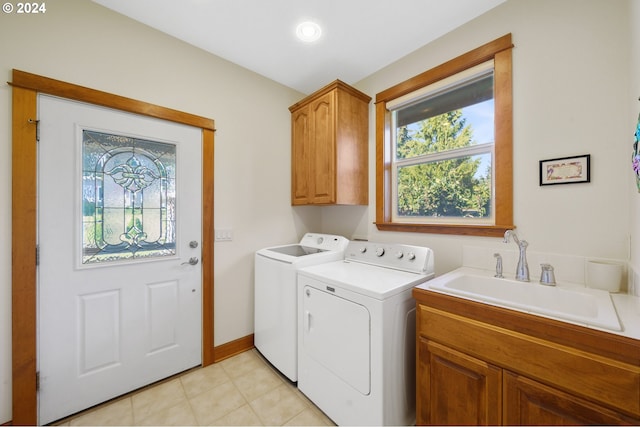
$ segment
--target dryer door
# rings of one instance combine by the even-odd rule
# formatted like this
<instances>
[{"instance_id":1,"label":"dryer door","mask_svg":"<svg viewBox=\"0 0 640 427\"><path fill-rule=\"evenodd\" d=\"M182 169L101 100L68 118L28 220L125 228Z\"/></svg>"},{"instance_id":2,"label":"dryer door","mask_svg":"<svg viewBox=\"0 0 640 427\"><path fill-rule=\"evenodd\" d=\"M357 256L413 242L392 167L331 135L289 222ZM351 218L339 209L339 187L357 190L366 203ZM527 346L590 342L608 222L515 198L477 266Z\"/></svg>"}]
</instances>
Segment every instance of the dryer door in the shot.
<instances>
[{"instance_id":1,"label":"dryer door","mask_svg":"<svg viewBox=\"0 0 640 427\"><path fill-rule=\"evenodd\" d=\"M303 317L302 345L306 354L328 370L364 395L369 395L370 389L370 314L365 306L342 298L328 291L324 291L305 285L304 289L302 313Z\"/></svg>"}]
</instances>

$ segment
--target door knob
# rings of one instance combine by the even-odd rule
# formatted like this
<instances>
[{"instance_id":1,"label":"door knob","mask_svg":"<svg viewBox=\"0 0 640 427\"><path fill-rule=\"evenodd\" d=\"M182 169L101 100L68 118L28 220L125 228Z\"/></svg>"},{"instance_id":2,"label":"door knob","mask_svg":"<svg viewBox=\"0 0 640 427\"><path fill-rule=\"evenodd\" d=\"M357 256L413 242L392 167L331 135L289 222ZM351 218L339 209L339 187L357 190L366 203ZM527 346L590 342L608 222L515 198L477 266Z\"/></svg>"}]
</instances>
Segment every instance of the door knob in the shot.
<instances>
[{"instance_id":1,"label":"door knob","mask_svg":"<svg viewBox=\"0 0 640 427\"><path fill-rule=\"evenodd\" d=\"M197 257L191 257L188 262L184 262L180 265L187 265L185 264L193 265L197 265L199 261Z\"/></svg>"}]
</instances>

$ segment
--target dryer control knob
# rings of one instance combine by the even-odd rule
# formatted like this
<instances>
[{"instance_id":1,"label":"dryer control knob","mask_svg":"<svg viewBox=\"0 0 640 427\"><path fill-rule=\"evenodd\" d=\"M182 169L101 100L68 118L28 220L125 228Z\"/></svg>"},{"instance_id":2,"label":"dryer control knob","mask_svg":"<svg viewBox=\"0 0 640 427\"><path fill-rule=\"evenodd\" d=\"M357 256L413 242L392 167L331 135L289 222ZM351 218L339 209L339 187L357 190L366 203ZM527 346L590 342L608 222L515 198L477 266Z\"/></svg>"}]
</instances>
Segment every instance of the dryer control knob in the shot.
<instances>
[{"instance_id":1,"label":"dryer control knob","mask_svg":"<svg viewBox=\"0 0 640 427\"><path fill-rule=\"evenodd\" d=\"M377 248L376 251L376 255L379 257L383 256L385 253L385 252L384 248Z\"/></svg>"},{"instance_id":2,"label":"dryer control knob","mask_svg":"<svg viewBox=\"0 0 640 427\"><path fill-rule=\"evenodd\" d=\"M318 237L317 242L317 244L322 244L324 240L324 238L322 237Z\"/></svg>"},{"instance_id":3,"label":"dryer control knob","mask_svg":"<svg viewBox=\"0 0 640 427\"><path fill-rule=\"evenodd\" d=\"M409 252L407 255L408 259L412 261L415 260L416 256L413 252Z\"/></svg>"},{"instance_id":4,"label":"dryer control knob","mask_svg":"<svg viewBox=\"0 0 640 427\"><path fill-rule=\"evenodd\" d=\"M404 255L402 251L397 251L395 255L397 259L399 259L403 258Z\"/></svg>"},{"instance_id":5,"label":"dryer control knob","mask_svg":"<svg viewBox=\"0 0 640 427\"><path fill-rule=\"evenodd\" d=\"M367 250L367 248L363 246L363 248L362 246L359 250L360 253L365 253Z\"/></svg>"}]
</instances>

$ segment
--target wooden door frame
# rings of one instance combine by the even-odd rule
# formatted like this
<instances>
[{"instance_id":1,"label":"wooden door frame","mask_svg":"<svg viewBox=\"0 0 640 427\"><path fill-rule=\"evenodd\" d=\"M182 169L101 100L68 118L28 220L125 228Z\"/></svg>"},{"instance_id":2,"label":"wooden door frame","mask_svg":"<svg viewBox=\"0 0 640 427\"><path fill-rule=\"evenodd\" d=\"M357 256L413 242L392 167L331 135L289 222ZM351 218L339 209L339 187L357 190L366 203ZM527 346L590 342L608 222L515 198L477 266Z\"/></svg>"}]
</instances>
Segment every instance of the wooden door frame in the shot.
<instances>
[{"instance_id":1,"label":"wooden door frame","mask_svg":"<svg viewBox=\"0 0 640 427\"><path fill-rule=\"evenodd\" d=\"M214 327L213 309L214 305L213 262L214 232L213 228L214 172L214 120L68 83L14 69L12 75L12 144L12 363L12 391L13 425L37 425L37 385L36 381L37 343L36 329L37 325L36 258L37 232L37 100L38 94L46 94L197 127L202 128L202 178L203 182L202 205L202 341L203 349L202 362L204 367L214 362Z\"/></svg>"}]
</instances>

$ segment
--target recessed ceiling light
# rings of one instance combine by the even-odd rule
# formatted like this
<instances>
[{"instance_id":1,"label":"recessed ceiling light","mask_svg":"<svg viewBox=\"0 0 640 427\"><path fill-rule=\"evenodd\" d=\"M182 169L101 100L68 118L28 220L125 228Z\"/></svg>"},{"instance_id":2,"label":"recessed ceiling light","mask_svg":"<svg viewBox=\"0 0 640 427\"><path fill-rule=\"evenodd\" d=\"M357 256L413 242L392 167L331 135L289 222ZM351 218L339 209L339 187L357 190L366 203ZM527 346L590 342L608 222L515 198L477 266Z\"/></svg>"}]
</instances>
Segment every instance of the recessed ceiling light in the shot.
<instances>
[{"instance_id":1,"label":"recessed ceiling light","mask_svg":"<svg viewBox=\"0 0 640 427\"><path fill-rule=\"evenodd\" d=\"M307 21L299 24L296 29L296 34L299 39L305 42L313 42L319 39L322 33L321 29L319 25L313 22Z\"/></svg>"}]
</instances>

